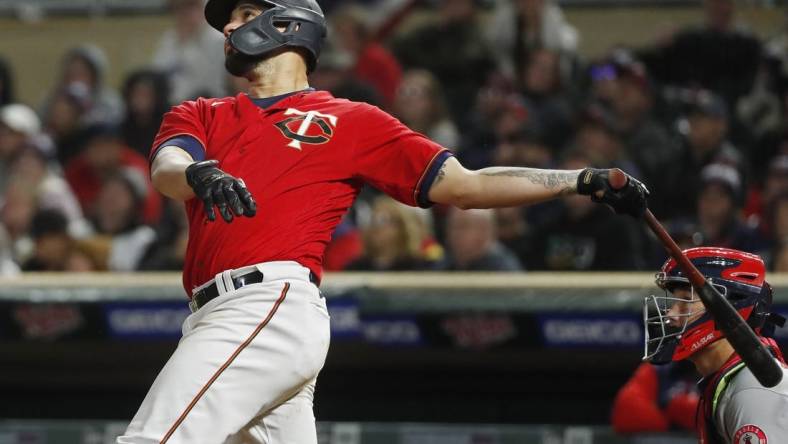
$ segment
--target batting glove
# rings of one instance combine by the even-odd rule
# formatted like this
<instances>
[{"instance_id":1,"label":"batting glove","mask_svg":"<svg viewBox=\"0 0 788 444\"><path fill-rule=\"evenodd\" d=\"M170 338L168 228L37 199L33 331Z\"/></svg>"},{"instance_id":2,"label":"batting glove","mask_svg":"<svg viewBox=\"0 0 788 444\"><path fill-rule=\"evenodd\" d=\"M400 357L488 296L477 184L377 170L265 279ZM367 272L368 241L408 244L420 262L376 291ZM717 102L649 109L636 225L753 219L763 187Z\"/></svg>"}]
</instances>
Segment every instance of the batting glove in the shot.
<instances>
[{"instance_id":1,"label":"batting glove","mask_svg":"<svg viewBox=\"0 0 788 444\"><path fill-rule=\"evenodd\" d=\"M613 189L610 184L609 179L610 170L588 168L583 170L578 177L577 184L577 190L578 194L591 196L592 201L610 206L616 213L629 215L638 218L644 214L647 207L647 199L649 192L646 186L631 176L626 175L627 179L626 183L621 189Z\"/></svg>"},{"instance_id":2,"label":"batting glove","mask_svg":"<svg viewBox=\"0 0 788 444\"><path fill-rule=\"evenodd\" d=\"M218 207L220 213L225 222L230 223L235 216L244 216L251 217L256 214L256 203L243 181L228 174L216 167L219 161L213 160L194 162L185 169L186 180L198 199L202 200L207 218L211 221L216 220L214 207Z\"/></svg>"}]
</instances>

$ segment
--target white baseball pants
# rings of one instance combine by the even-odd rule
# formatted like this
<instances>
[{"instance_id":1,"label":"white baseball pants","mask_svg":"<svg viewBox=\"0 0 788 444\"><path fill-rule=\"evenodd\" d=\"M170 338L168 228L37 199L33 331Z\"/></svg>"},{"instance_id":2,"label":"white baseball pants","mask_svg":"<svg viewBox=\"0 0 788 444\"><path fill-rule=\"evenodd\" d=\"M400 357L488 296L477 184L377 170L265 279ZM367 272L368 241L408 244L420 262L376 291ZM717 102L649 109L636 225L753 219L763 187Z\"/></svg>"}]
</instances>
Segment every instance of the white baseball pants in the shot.
<instances>
[{"instance_id":1,"label":"white baseball pants","mask_svg":"<svg viewBox=\"0 0 788 444\"><path fill-rule=\"evenodd\" d=\"M232 287L232 278L251 267L219 273L215 279L220 294L187 318L183 325L183 335L175 351L157 377L125 433L117 439L117 443L217 444L221 443L316 444L317 440L312 404L316 377L324 364L329 344L329 318L325 303L316 286L309 281L309 270L295 262L265 262L254 266L264 274L263 283L247 285L237 290Z\"/></svg>"}]
</instances>

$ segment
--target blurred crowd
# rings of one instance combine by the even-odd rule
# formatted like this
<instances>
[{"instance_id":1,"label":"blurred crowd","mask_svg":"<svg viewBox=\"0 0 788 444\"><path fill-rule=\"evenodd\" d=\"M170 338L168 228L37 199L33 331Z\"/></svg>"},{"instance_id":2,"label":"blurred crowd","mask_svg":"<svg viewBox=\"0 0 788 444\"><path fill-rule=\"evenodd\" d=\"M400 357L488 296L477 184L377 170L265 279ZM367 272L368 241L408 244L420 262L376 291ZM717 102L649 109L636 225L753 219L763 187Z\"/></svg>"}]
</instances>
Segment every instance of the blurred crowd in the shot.
<instances>
[{"instance_id":1,"label":"blurred crowd","mask_svg":"<svg viewBox=\"0 0 788 444\"><path fill-rule=\"evenodd\" d=\"M577 51L583 38L553 0L336 1L324 3L330 24L329 39L310 83L337 96L375 104L454 152L466 167L475 169L495 165L543 168L619 167L646 183L651 191L650 206L682 246L718 245L761 254L775 271L788 271L788 26L768 40L760 39L738 20L735 0L703 0L703 20L640 47L616 46L597 59L585 60ZM223 38L203 21L203 0L170 0L172 27L161 36L149 65L128 73L119 91L105 81L108 60L101 48L88 43L66 52L41 103L25 104L14 101L14 77L24 74L0 59L0 275L22 271L181 270L188 228L181 204L161 197L150 185L147 156L162 117L173 104L198 97L221 97L245 92L245 80L231 77L224 71ZM662 263L664 251L637 220L618 216L582 196L521 208L464 211L438 206L428 210L407 207L369 188L336 230L326 253L325 270L650 270Z\"/></svg>"}]
</instances>

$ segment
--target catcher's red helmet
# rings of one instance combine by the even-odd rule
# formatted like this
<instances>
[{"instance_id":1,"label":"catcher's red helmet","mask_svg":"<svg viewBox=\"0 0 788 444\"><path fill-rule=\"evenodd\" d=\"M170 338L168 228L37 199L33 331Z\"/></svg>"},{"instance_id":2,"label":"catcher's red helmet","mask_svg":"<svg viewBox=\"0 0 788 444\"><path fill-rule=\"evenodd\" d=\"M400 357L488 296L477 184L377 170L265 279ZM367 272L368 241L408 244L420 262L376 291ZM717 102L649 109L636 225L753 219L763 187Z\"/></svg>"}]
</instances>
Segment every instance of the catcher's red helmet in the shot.
<instances>
[{"instance_id":1,"label":"catcher's red helmet","mask_svg":"<svg viewBox=\"0 0 788 444\"><path fill-rule=\"evenodd\" d=\"M674 259L668 259L656 277L656 284L665 291L665 296L651 296L645 299L644 316L646 334L644 359L656 364L683 360L724 336L720 330L716 329L714 321L705 310L683 313L679 316L667 315L673 304L680 301L671 294L677 287L690 288L689 280ZM765 322L769 318L772 299L772 289L765 280L765 266L762 259L756 255L732 249L711 247L700 247L685 250L684 254L725 298L735 307L740 314L758 334L770 335L773 325L769 324L769 330L762 332ZM691 302L698 301L693 290Z\"/></svg>"}]
</instances>

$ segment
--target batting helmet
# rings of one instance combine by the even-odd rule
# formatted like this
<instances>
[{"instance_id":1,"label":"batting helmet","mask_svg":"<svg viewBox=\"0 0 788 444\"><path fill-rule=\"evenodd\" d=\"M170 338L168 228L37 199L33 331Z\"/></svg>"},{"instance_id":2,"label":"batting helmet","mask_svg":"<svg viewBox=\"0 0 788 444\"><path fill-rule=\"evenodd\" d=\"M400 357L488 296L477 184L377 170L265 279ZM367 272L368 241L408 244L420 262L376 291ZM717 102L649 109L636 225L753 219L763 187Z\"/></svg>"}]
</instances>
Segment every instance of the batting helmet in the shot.
<instances>
[{"instance_id":1,"label":"batting helmet","mask_svg":"<svg viewBox=\"0 0 788 444\"><path fill-rule=\"evenodd\" d=\"M322 11L316 0L257 0L256 2L269 7L263 13L234 31L229 38L230 45L240 53L252 57L262 57L281 47L298 47L306 50L308 72L312 72L315 68L326 33L326 21ZM214 28L222 32L239 0L209 0L205 7L205 16L208 23ZM277 27L285 27L285 31L280 31Z\"/></svg>"},{"instance_id":2,"label":"batting helmet","mask_svg":"<svg viewBox=\"0 0 788 444\"><path fill-rule=\"evenodd\" d=\"M658 364L683 360L724 336L715 326L714 320L704 309L668 315L668 311L677 302L688 303L686 299L673 298L672 291L678 287L689 288L690 282L675 260L669 258L656 276L656 284L665 291L664 296L650 296L645 299L644 310L645 338L645 351L643 359ZM764 336L771 336L775 323L781 324L779 315L771 314L772 288L765 280L765 267L761 257L752 254L732 249L709 247L687 249L683 252L713 286L722 294L757 333ZM699 301L693 289L690 303Z\"/></svg>"}]
</instances>

